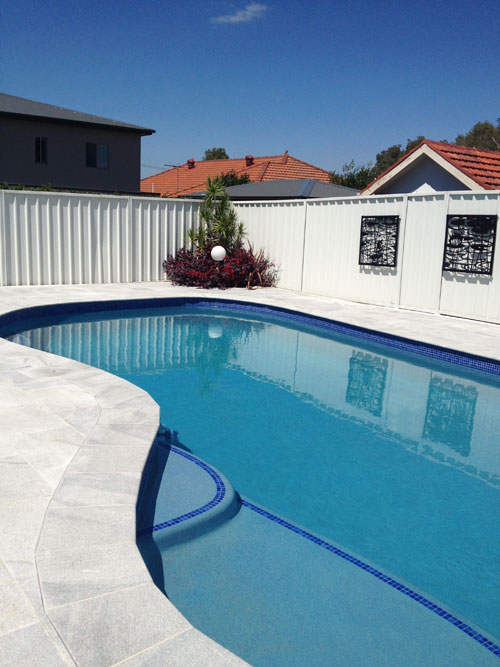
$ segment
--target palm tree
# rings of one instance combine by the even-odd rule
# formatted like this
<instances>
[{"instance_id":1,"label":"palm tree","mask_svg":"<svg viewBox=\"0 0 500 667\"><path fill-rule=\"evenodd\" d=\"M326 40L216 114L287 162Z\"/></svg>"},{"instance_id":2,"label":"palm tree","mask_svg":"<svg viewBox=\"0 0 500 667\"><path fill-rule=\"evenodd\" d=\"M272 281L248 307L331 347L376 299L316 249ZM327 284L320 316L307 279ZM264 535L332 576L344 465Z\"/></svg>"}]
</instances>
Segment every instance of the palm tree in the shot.
<instances>
[{"instance_id":1,"label":"palm tree","mask_svg":"<svg viewBox=\"0 0 500 667\"><path fill-rule=\"evenodd\" d=\"M189 240L199 249L210 249L216 245L222 245L229 255L234 248L241 247L245 233L244 225L238 222L236 212L232 206L228 195L221 180L217 178L212 179L207 178L206 194L201 204L199 214L199 225L198 230L189 230L188 234Z\"/></svg>"}]
</instances>

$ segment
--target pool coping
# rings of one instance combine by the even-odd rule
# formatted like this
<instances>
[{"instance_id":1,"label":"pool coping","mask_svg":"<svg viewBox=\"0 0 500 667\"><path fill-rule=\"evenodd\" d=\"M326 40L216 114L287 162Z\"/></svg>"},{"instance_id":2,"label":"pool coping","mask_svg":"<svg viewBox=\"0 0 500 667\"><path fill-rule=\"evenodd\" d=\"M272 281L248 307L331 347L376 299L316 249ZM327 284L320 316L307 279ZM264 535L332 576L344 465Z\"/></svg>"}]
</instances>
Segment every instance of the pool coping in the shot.
<instances>
[{"instance_id":1,"label":"pool coping","mask_svg":"<svg viewBox=\"0 0 500 667\"><path fill-rule=\"evenodd\" d=\"M83 364L0 340L2 368L0 388L20 403L13 406L12 417L21 421L11 456L6 444L0 461L25 465L28 472L42 478L33 495L26 489L11 501L12 506L29 508L35 500L44 510L39 523L33 522L27 511L19 513L32 531L27 541L34 544L31 560L26 552L21 560L8 546L0 549L5 573L0 585L7 586L16 610L12 624L0 629L0 654L9 641L8 655L15 655L18 665L21 648L34 642L40 655L51 655L49 664L111 665L145 658L152 652L166 657L183 655L187 666L203 657L203 664L245 664L239 659L193 628L155 587L135 545L135 507L142 469L159 424L159 408L150 396L125 380ZM436 315L359 304L276 289L219 291L176 288L164 283L134 283L136 284L0 288L0 314L31 306L73 302L189 297L243 301L251 304L282 308L500 361L497 325ZM29 452L27 441L50 429L52 420L76 434L80 441L66 444L66 459L59 470L47 469L27 453L25 461L19 461L19 451ZM41 430L26 430L22 416L34 407L44 410ZM127 469L109 471L109 459L126 450ZM101 575L88 574L99 562ZM99 641L86 640L90 629ZM72 546L68 549L68 534L74 535Z\"/></svg>"}]
</instances>

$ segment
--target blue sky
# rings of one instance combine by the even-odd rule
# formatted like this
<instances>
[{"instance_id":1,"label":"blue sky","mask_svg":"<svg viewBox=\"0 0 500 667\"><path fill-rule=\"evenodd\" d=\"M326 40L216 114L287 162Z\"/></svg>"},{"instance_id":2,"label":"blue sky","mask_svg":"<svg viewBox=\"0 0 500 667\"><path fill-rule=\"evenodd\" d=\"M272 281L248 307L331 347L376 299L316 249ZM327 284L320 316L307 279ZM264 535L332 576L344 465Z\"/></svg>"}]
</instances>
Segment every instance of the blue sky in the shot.
<instances>
[{"instance_id":1,"label":"blue sky","mask_svg":"<svg viewBox=\"0 0 500 667\"><path fill-rule=\"evenodd\" d=\"M223 145L231 156L280 154L287 149L292 155L326 169L337 169L353 158L357 164L373 161L378 151L422 134L433 140L453 139L481 120L495 121L500 115L500 25L497 0L441 0L303 1L155 0L108 2L65 0L4 0L0 16L1 39L0 62L3 92L153 128L157 134L142 141L142 164L161 167L165 163L182 163L189 158L201 159L206 148ZM143 177L161 170L143 166Z\"/></svg>"}]
</instances>

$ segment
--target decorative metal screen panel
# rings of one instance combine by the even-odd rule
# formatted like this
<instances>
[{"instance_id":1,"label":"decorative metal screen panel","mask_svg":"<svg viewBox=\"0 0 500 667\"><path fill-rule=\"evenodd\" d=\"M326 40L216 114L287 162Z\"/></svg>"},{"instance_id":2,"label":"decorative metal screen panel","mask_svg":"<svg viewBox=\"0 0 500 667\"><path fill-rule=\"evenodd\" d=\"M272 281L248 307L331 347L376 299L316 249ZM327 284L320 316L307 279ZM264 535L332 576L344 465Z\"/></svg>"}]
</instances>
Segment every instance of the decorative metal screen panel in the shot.
<instances>
[{"instance_id":1,"label":"decorative metal screen panel","mask_svg":"<svg viewBox=\"0 0 500 667\"><path fill-rule=\"evenodd\" d=\"M357 351L353 351L349 364L348 386L346 393L346 401L350 404L368 411L375 416L380 416L382 411L388 363L388 359Z\"/></svg>"},{"instance_id":2,"label":"decorative metal screen panel","mask_svg":"<svg viewBox=\"0 0 500 667\"><path fill-rule=\"evenodd\" d=\"M447 215L446 238L443 260L443 271L450 271L491 275L492 271L497 219L497 215L463 215L459 216Z\"/></svg>"},{"instance_id":3,"label":"decorative metal screen panel","mask_svg":"<svg viewBox=\"0 0 500 667\"><path fill-rule=\"evenodd\" d=\"M450 447L463 456L468 456L470 452L470 444L472 436L477 397L477 390L472 386L467 386L460 383L455 383L448 379L434 376L430 380L425 421L423 431L423 437L437 443L442 443Z\"/></svg>"},{"instance_id":4,"label":"decorative metal screen panel","mask_svg":"<svg viewBox=\"0 0 500 667\"><path fill-rule=\"evenodd\" d=\"M362 216L361 221L361 227L359 261L359 265L366 265L384 267L395 267L397 259L398 236L399 230L399 216Z\"/></svg>"}]
</instances>

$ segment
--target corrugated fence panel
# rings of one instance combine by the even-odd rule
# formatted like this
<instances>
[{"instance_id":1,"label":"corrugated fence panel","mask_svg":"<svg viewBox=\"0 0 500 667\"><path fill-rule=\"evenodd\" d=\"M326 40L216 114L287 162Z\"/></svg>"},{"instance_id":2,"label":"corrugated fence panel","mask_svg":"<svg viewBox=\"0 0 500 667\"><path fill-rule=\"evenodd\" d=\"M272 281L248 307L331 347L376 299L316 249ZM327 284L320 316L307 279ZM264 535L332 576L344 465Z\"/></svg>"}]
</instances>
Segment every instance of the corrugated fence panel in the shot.
<instances>
[{"instance_id":1,"label":"corrugated fence panel","mask_svg":"<svg viewBox=\"0 0 500 667\"><path fill-rule=\"evenodd\" d=\"M161 261L184 244L188 228L197 223L199 203L191 201L77 194L1 191L0 224L0 249L2 263L0 277L1 285L78 284L160 280L163 275Z\"/></svg>"},{"instance_id":2,"label":"corrugated fence panel","mask_svg":"<svg viewBox=\"0 0 500 667\"><path fill-rule=\"evenodd\" d=\"M2 225L3 249L3 270L4 284L19 284L20 277L18 272L19 270L19 261L17 255L17 240L15 232L17 227L17 199L10 200L4 197L4 193L1 194L4 201L3 209L5 220L9 220L11 224Z\"/></svg>"},{"instance_id":3,"label":"corrugated fence panel","mask_svg":"<svg viewBox=\"0 0 500 667\"><path fill-rule=\"evenodd\" d=\"M454 272L441 273L447 215L500 215L500 193L491 191L379 196L300 201L244 202L236 205L239 217L246 227L249 241L257 251L261 246L280 269L280 287L363 302L459 316L500 323L500 243L496 243L492 277ZM162 280L162 260L188 243L187 231L198 226L199 202L149 198L1 190L0 195L0 285L80 284ZM401 220L396 268L372 268L359 265L360 228L362 215L399 215Z\"/></svg>"},{"instance_id":4,"label":"corrugated fence panel","mask_svg":"<svg viewBox=\"0 0 500 667\"><path fill-rule=\"evenodd\" d=\"M356 301L393 306L398 304L400 284L401 243L399 244L397 266L393 268L359 266L359 259L361 216L384 215L400 215L400 239L404 236L404 217L406 206L405 196L388 196L383 198L359 198L312 201L307 202L307 215L303 287L304 291Z\"/></svg>"},{"instance_id":5,"label":"corrugated fence panel","mask_svg":"<svg viewBox=\"0 0 500 667\"><path fill-rule=\"evenodd\" d=\"M492 276L450 272L444 271L442 278L440 312L444 314L456 315L495 322L500 322L500 244L497 239L493 261L493 271ZM449 199L448 214L453 215L496 215L500 218L500 199L497 194L479 193L450 194ZM500 223L497 223L497 236L500 232Z\"/></svg>"},{"instance_id":6,"label":"corrugated fence panel","mask_svg":"<svg viewBox=\"0 0 500 667\"><path fill-rule=\"evenodd\" d=\"M300 291L301 285L304 233L304 219L305 205L303 201L297 202L261 202L248 204L244 203L236 205L239 220L244 223L248 235L248 239L256 251L263 247L268 255L280 268L279 287Z\"/></svg>"},{"instance_id":7,"label":"corrugated fence panel","mask_svg":"<svg viewBox=\"0 0 500 667\"><path fill-rule=\"evenodd\" d=\"M412 196L408 198L408 203L403 253L402 274L400 306L404 308L428 312L439 312L442 261L444 245L446 218L447 194L441 194L432 195Z\"/></svg>"}]
</instances>

